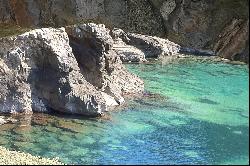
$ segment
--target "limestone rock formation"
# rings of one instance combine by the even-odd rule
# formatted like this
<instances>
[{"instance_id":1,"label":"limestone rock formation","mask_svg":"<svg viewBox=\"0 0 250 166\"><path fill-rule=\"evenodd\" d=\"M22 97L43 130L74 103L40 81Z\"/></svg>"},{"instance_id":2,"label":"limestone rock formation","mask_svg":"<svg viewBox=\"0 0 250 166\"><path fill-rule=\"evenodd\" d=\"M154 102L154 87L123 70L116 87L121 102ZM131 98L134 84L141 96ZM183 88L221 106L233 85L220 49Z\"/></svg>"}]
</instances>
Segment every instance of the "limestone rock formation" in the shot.
<instances>
[{"instance_id":1,"label":"limestone rock formation","mask_svg":"<svg viewBox=\"0 0 250 166\"><path fill-rule=\"evenodd\" d=\"M146 60L146 56L144 52L138 48L133 45L129 45L130 38L128 38L127 33L126 33L121 29L115 28L111 31L111 35L114 41L113 48L113 49L120 57L123 62L145 62Z\"/></svg>"},{"instance_id":2,"label":"limestone rock formation","mask_svg":"<svg viewBox=\"0 0 250 166\"><path fill-rule=\"evenodd\" d=\"M88 82L115 98L118 103L122 103L124 100L122 94L134 93L143 92L143 82L136 76L128 72L123 65L118 54L113 49L114 40L110 34L110 30L105 27L105 25L101 24L97 25L92 23L87 24L72 26L67 28L67 33L69 34L70 42L71 47L72 45L74 55L75 55L78 62L80 64L82 73Z\"/></svg>"},{"instance_id":3,"label":"limestone rock formation","mask_svg":"<svg viewBox=\"0 0 250 166\"><path fill-rule=\"evenodd\" d=\"M0 39L0 108L1 112L10 113L21 112L32 113L32 111L45 112L52 110L69 113L97 116L106 111L108 106L123 102L123 94L128 93L138 93L143 91L143 81L134 75L129 73L123 66L119 57L111 49L113 40L109 35L104 27L88 24L72 28L73 33L67 34L64 28L55 29L51 28L45 28L33 30L17 36Z\"/></svg>"},{"instance_id":4,"label":"limestone rock formation","mask_svg":"<svg viewBox=\"0 0 250 166\"><path fill-rule=\"evenodd\" d=\"M113 50L117 52L117 53L121 58L123 62L145 62L147 57L148 58L158 58L162 56L171 56L179 54L180 50L181 50L181 46L166 39L161 38L154 36L145 35L132 33L127 33L120 29L116 28L112 30L111 35L112 36L114 41L114 45Z\"/></svg>"},{"instance_id":5,"label":"limestone rock formation","mask_svg":"<svg viewBox=\"0 0 250 166\"><path fill-rule=\"evenodd\" d=\"M113 37L114 43L113 50L117 52L118 56L119 55L123 62L145 62L147 58L165 58L168 56L174 57L178 57L181 54L189 54L203 56L216 56L216 55L215 51L209 50L196 49L194 48L183 47L167 39L159 38L160 37L139 34L133 33L127 33L120 29L116 28L112 30L111 35Z\"/></svg>"},{"instance_id":6,"label":"limestone rock formation","mask_svg":"<svg viewBox=\"0 0 250 166\"><path fill-rule=\"evenodd\" d=\"M94 87L85 80L81 74L71 48L69 45L69 39L63 28L61 29L40 29L28 32L17 37L5 38L1 39L1 45L0 50L2 63L1 72L1 87L0 108L1 112L22 112L31 113L33 110L41 112L48 111L49 108L64 112L92 115L101 113L102 111L106 111L105 102L101 96L100 92L96 91Z\"/></svg>"},{"instance_id":7,"label":"limestone rock formation","mask_svg":"<svg viewBox=\"0 0 250 166\"><path fill-rule=\"evenodd\" d=\"M167 39L165 39L153 36L142 35L140 34L128 33L128 38L130 39L128 43L131 45L133 45L140 49L144 52L146 57L150 58L157 58L161 56L168 56L175 55L179 53L181 47L177 44L172 42Z\"/></svg>"},{"instance_id":8,"label":"limestone rock formation","mask_svg":"<svg viewBox=\"0 0 250 166\"><path fill-rule=\"evenodd\" d=\"M168 39L184 47L213 51L218 55L231 60L240 60L246 62L249 57L249 53L247 53L247 45L245 44L249 39L248 35L245 34L249 32L249 25L246 23L249 22L249 0L150 0L155 8L159 12L162 17L164 21L164 26L166 30L166 35ZM228 33L228 26L232 25L233 20L241 20L240 23L234 25L239 26L237 25L242 24L244 30L240 30L236 27L232 29L229 33L238 35L233 38L231 34L227 37L228 38L224 37L218 40L219 36L223 36L223 34ZM230 37L234 40L229 47L228 43ZM227 46L222 49L216 48L218 45L222 45ZM236 56L236 54L237 58L231 58Z\"/></svg>"},{"instance_id":9,"label":"limestone rock formation","mask_svg":"<svg viewBox=\"0 0 250 166\"><path fill-rule=\"evenodd\" d=\"M21 26L37 26L41 27L48 26L60 26L71 25L80 22L87 22L92 21L98 23L103 23L109 27L117 27L129 32L166 38L183 47L213 51L215 46L223 40L218 41L219 35L223 34L226 28L234 19L239 19L245 22L249 19L249 0L45 0L0 0L0 24L17 24ZM247 61L249 55L247 47L241 49L242 54L238 55L239 49L236 42L233 42L231 49L226 53L231 55L221 56L231 59L237 54L237 58L243 61ZM131 49L137 54L143 55L132 47L123 45L123 49ZM240 36L246 33L242 31L237 32ZM116 50L121 50L121 43L118 49ZM136 59L132 57L129 59L124 60ZM235 27L232 31L237 30ZM217 53L223 53L221 51Z\"/></svg>"}]
</instances>

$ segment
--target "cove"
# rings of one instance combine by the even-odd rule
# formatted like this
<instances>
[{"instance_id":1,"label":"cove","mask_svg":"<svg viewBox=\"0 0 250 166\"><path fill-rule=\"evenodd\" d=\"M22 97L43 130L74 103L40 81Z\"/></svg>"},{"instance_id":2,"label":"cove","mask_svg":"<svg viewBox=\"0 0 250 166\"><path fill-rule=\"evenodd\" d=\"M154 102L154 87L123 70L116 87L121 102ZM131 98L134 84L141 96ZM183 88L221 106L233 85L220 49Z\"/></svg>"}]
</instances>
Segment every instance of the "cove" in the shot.
<instances>
[{"instance_id":1,"label":"cove","mask_svg":"<svg viewBox=\"0 0 250 166\"><path fill-rule=\"evenodd\" d=\"M14 150L18 150L45 157L59 157L62 162L69 164L249 164L249 72L246 65L235 65L207 60L192 58L174 60L165 65L158 62L146 64L126 64L127 68L132 72L140 76L145 82L146 91L157 95L153 97L138 98L128 101L123 108L109 113L108 119L88 119L70 116L39 114L35 113L31 116L20 117L19 123L0 126L0 145Z\"/></svg>"}]
</instances>

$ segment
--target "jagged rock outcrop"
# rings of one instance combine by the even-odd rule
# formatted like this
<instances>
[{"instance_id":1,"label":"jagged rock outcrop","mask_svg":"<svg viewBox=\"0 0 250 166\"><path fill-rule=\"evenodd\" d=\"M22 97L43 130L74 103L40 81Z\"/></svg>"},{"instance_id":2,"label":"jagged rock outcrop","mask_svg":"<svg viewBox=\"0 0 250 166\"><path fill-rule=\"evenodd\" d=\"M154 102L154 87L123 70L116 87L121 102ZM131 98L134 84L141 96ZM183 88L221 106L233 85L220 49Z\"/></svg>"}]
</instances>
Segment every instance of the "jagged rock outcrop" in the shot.
<instances>
[{"instance_id":1,"label":"jagged rock outcrop","mask_svg":"<svg viewBox=\"0 0 250 166\"><path fill-rule=\"evenodd\" d=\"M164 22L165 29L167 30L166 35L168 39L174 42L179 44L183 47L213 51L218 55L225 58L232 60L239 60L247 62L249 55L246 50L248 46L245 44L249 39L248 34L244 39L244 37L249 30L249 25L242 30L238 30L238 28L232 28L230 32L231 33L241 37L235 37L229 47L228 43L228 39L233 35L229 35L226 40L225 37L218 39L219 36L224 34L228 32L228 26L232 24L233 20L241 20L241 25L243 21L245 27L247 22L249 22L249 0L150 0L154 7L161 15ZM216 45L228 45L228 47L224 47L223 52L220 48L216 48L215 49ZM245 52L243 53L238 55L239 52ZM237 54L237 58L231 58L236 56Z\"/></svg>"},{"instance_id":2,"label":"jagged rock outcrop","mask_svg":"<svg viewBox=\"0 0 250 166\"><path fill-rule=\"evenodd\" d=\"M62 26L82 22L90 21L98 23L103 23L110 27L117 27L129 32L166 38L183 47L213 51L218 41L218 36L223 33L227 26L235 19L240 19L245 21L249 20L249 0L45 0L0 0L0 24L5 23L9 24L14 23L23 26L28 26L33 25L42 27L47 26ZM237 49L230 49L230 55L221 55L226 58L232 57L239 52L237 43L233 42L232 46ZM239 60L246 61L250 55L247 52L247 47L241 49L242 54L237 56ZM136 54L143 54L135 50ZM124 49L135 49L125 47Z\"/></svg>"},{"instance_id":3,"label":"jagged rock outcrop","mask_svg":"<svg viewBox=\"0 0 250 166\"><path fill-rule=\"evenodd\" d=\"M179 54L181 48L179 45L172 42L166 39L158 38L158 37L139 34L131 33L127 33L122 30L122 29L115 28L111 31L111 35L114 41L113 49L120 57L123 62L143 62L147 61L146 58L158 58L164 56L173 56Z\"/></svg>"},{"instance_id":4,"label":"jagged rock outcrop","mask_svg":"<svg viewBox=\"0 0 250 166\"><path fill-rule=\"evenodd\" d=\"M128 33L127 35L130 40L127 42L131 45L133 45L140 49L144 52L146 57L151 58L157 58L161 56L169 56L178 54L180 50L180 45L177 44L172 42L167 39L160 38L153 36L142 35L140 34Z\"/></svg>"},{"instance_id":5,"label":"jagged rock outcrop","mask_svg":"<svg viewBox=\"0 0 250 166\"><path fill-rule=\"evenodd\" d=\"M161 38L154 36L145 35L132 33L127 33L120 29L116 28L112 30L111 35L113 37L114 43L113 50L119 55L123 62L145 62L147 57L148 58L164 58L168 56L174 57L178 57L181 54L191 54L205 56L214 56L216 55L214 51L205 50L189 48L187 47L182 47L179 45L166 39Z\"/></svg>"},{"instance_id":6,"label":"jagged rock outcrop","mask_svg":"<svg viewBox=\"0 0 250 166\"><path fill-rule=\"evenodd\" d=\"M74 55L75 55L79 64L80 64L82 73L88 82L115 98L118 103L122 103L124 100L122 94L134 93L143 92L143 82L134 75L128 72L122 64L122 62L118 54L113 49L114 41L110 34L110 30L105 27L105 25L101 24L97 25L92 23L87 24L72 26L67 28L67 33L69 34L70 42L71 47L72 45Z\"/></svg>"},{"instance_id":7,"label":"jagged rock outcrop","mask_svg":"<svg viewBox=\"0 0 250 166\"><path fill-rule=\"evenodd\" d=\"M87 82L81 74L71 48L69 45L69 39L63 28L61 29L40 29L28 32L22 35L15 37L1 39L1 45L0 49L2 64L1 76L0 108L1 112L21 112L30 113L33 111L46 112L49 108L64 112L84 114L88 115L99 114L107 109L104 100L101 95L91 84Z\"/></svg>"},{"instance_id":8,"label":"jagged rock outcrop","mask_svg":"<svg viewBox=\"0 0 250 166\"><path fill-rule=\"evenodd\" d=\"M219 36L218 41L214 48L215 52L219 55L227 59L234 60L241 60L247 63L249 63L249 56L247 56L249 53L249 21L239 20L240 19L235 19L221 32L223 33Z\"/></svg>"},{"instance_id":9,"label":"jagged rock outcrop","mask_svg":"<svg viewBox=\"0 0 250 166\"><path fill-rule=\"evenodd\" d=\"M104 27L89 24L77 27L73 27L69 38L64 28L56 29L50 28L36 29L18 36L0 39L0 108L1 112L10 113L20 112L31 113L34 111L45 112L52 110L69 113L97 116L106 111L108 106L123 102L122 95L126 93L139 93L143 91L143 81L134 75L129 73L122 65L119 56L112 51L112 39Z\"/></svg>"},{"instance_id":10,"label":"jagged rock outcrop","mask_svg":"<svg viewBox=\"0 0 250 166\"><path fill-rule=\"evenodd\" d=\"M120 57L123 62L146 62L146 56L144 52L133 45L129 45L130 37L129 39L127 33L126 33L121 29L115 28L111 31L111 35L114 41L113 48L113 49Z\"/></svg>"}]
</instances>

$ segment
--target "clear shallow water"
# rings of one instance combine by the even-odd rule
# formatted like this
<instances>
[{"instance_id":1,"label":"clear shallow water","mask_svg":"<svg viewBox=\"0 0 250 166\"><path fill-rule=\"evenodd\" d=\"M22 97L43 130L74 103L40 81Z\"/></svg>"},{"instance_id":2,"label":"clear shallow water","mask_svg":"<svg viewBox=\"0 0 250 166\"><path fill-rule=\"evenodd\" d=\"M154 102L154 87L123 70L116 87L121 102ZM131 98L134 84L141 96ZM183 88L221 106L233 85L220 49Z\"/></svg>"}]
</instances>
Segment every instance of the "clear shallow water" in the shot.
<instances>
[{"instance_id":1,"label":"clear shallow water","mask_svg":"<svg viewBox=\"0 0 250 166\"><path fill-rule=\"evenodd\" d=\"M246 66L234 65L199 60L185 59L183 60L178 60L166 65L157 64L143 64L139 65L133 64L127 65L128 69L137 74L145 80L146 90L158 94L155 98L136 99L127 103L123 110L113 112L105 119L85 119L72 116L55 116L43 114L36 114L21 121L16 125L8 124L0 127L0 145L17 150L25 151L37 155L48 157L59 157L62 162L74 164L248 164L249 162L249 90L248 86L249 82L248 70Z\"/></svg>"}]
</instances>

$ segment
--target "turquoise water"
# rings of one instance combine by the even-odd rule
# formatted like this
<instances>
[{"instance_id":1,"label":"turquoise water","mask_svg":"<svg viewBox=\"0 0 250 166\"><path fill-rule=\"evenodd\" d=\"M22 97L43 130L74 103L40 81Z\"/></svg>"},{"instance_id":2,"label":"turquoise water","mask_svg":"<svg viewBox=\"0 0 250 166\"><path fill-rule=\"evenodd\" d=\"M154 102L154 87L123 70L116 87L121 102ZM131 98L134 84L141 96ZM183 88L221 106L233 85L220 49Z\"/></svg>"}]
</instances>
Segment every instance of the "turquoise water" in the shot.
<instances>
[{"instance_id":1,"label":"turquoise water","mask_svg":"<svg viewBox=\"0 0 250 166\"><path fill-rule=\"evenodd\" d=\"M13 149L28 152L32 154L47 157L59 157L62 162L73 164L249 164L249 87L249 74L247 66L222 63L193 59L179 59L165 65L159 63L145 64L127 64L128 69L144 79L146 90L157 95L132 100L127 102L123 108L113 112L101 119L86 119L73 116L66 116L39 114L23 118L16 124L7 124L0 127L0 145Z\"/></svg>"}]
</instances>

